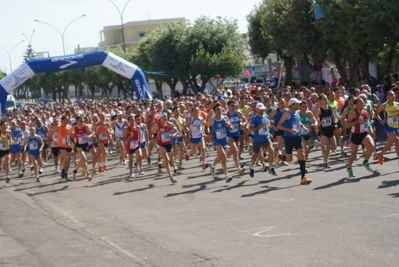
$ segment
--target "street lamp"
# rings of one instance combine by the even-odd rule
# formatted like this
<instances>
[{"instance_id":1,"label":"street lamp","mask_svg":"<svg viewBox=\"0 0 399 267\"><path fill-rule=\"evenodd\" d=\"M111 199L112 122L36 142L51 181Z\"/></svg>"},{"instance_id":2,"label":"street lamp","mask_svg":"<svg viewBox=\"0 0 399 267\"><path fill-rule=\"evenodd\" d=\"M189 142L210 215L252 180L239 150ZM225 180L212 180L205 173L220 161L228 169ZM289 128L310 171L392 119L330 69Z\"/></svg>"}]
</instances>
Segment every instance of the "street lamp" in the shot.
<instances>
[{"instance_id":1,"label":"street lamp","mask_svg":"<svg viewBox=\"0 0 399 267\"><path fill-rule=\"evenodd\" d=\"M14 45L9 52L5 49L1 47L0 48L2 49L8 54L9 58L10 70L10 74L12 71L12 65L11 58L11 54L14 48L18 45L24 42L24 40L23 40L19 42Z\"/></svg>"},{"instance_id":2,"label":"street lamp","mask_svg":"<svg viewBox=\"0 0 399 267\"><path fill-rule=\"evenodd\" d=\"M123 47L123 51L124 53L126 49L125 44L124 32L123 17L124 12L126 7L130 1L130 0L127 1L121 13L119 9L116 5L112 0L109 0L116 8L119 13L121 21L122 37Z\"/></svg>"},{"instance_id":3,"label":"street lamp","mask_svg":"<svg viewBox=\"0 0 399 267\"><path fill-rule=\"evenodd\" d=\"M28 45L30 45L31 47L32 42L32 38L35 31L34 29L31 34L30 38L28 38L28 37L25 33L21 34L27 39L28 43Z\"/></svg>"},{"instance_id":4,"label":"street lamp","mask_svg":"<svg viewBox=\"0 0 399 267\"><path fill-rule=\"evenodd\" d=\"M34 20L34 22L42 23L52 27L53 28L58 32L62 40L63 52L64 57L65 55L65 48L64 39L65 33L67 29L73 22L86 16L86 14L84 14L79 17L75 19L70 22L69 23L64 29L62 33L54 26L46 22L41 21L37 20Z\"/></svg>"}]
</instances>

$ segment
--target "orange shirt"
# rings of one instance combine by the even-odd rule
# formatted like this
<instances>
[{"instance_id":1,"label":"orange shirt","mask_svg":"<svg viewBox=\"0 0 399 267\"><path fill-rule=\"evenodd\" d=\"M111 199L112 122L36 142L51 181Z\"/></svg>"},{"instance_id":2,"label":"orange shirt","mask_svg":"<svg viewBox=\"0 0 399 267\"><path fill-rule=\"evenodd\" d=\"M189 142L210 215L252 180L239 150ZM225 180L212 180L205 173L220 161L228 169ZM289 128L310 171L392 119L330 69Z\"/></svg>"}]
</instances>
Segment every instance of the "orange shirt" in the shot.
<instances>
[{"instance_id":1,"label":"orange shirt","mask_svg":"<svg viewBox=\"0 0 399 267\"><path fill-rule=\"evenodd\" d=\"M107 124L102 124L97 126L96 134L97 138L97 142L102 142L100 143L106 144L108 143L109 135L108 129L109 125Z\"/></svg>"},{"instance_id":2,"label":"orange shirt","mask_svg":"<svg viewBox=\"0 0 399 267\"><path fill-rule=\"evenodd\" d=\"M67 136L67 132L71 129L71 126L70 125L66 125L66 127L64 127L60 124L59 126L58 124L58 138L57 143L58 147L65 148L69 148Z\"/></svg>"}]
</instances>

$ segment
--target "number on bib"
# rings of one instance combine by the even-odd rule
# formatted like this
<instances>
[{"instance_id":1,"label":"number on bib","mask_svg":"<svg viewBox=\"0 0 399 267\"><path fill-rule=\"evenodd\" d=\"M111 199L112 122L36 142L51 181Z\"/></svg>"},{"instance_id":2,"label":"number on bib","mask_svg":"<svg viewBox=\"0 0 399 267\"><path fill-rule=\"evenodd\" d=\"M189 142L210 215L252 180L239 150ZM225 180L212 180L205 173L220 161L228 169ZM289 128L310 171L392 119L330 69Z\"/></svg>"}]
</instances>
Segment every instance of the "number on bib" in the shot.
<instances>
[{"instance_id":1,"label":"number on bib","mask_svg":"<svg viewBox=\"0 0 399 267\"><path fill-rule=\"evenodd\" d=\"M100 141L104 141L108 138L107 137L105 132L101 132L99 135L99 139Z\"/></svg>"},{"instance_id":2,"label":"number on bib","mask_svg":"<svg viewBox=\"0 0 399 267\"><path fill-rule=\"evenodd\" d=\"M132 150L137 148L138 146L138 141L136 140L130 140L130 149Z\"/></svg>"},{"instance_id":3,"label":"number on bib","mask_svg":"<svg viewBox=\"0 0 399 267\"><path fill-rule=\"evenodd\" d=\"M164 143L170 142L170 132L165 132L161 133L161 141Z\"/></svg>"},{"instance_id":4,"label":"number on bib","mask_svg":"<svg viewBox=\"0 0 399 267\"><path fill-rule=\"evenodd\" d=\"M87 143L87 137L84 135L78 135L78 142L79 144L83 144Z\"/></svg>"},{"instance_id":5,"label":"number on bib","mask_svg":"<svg viewBox=\"0 0 399 267\"><path fill-rule=\"evenodd\" d=\"M324 124L323 122L322 127L328 127L332 125L332 119L329 115L329 117L325 117L321 119L324 120Z\"/></svg>"},{"instance_id":6,"label":"number on bib","mask_svg":"<svg viewBox=\"0 0 399 267\"><path fill-rule=\"evenodd\" d=\"M7 143L5 142L0 142L0 150L5 151L7 146Z\"/></svg>"},{"instance_id":7,"label":"number on bib","mask_svg":"<svg viewBox=\"0 0 399 267\"><path fill-rule=\"evenodd\" d=\"M216 132L216 138L220 140L221 139L226 138L226 133L225 129L217 129Z\"/></svg>"},{"instance_id":8,"label":"number on bib","mask_svg":"<svg viewBox=\"0 0 399 267\"><path fill-rule=\"evenodd\" d=\"M37 150L38 148L38 143L35 141L31 142L29 144L29 150Z\"/></svg>"},{"instance_id":9,"label":"number on bib","mask_svg":"<svg viewBox=\"0 0 399 267\"><path fill-rule=\"evenodd\" d=\"M362 133L367 132L367 131L369 127L369 121L367 120L363 121L360 123L360 132Z\"/></svg>"},{"instance_id":10,"label":"number on bib","mask_svg":"<svg viewBox=\"0 0 399 267\"><path fill-rule=\"evenodd\" d=\"M259 129L258 132L259 135L267 135L268 133L268 127L266 126L264 127Z\"/></svg>"},{"instance_id":11,"label":"number on bib","mask_svg":"<svg viewBox=\"0 0 399 267\"><path fill-rule=\"evenodd\" d=\"M389 116L388 117L388 126L396 128L398 125L398 116L396 115L391 116L393 115Z\"/></svg>"},{"instance_id":12,"label":"number on bib","mask_svg":"<svg viewBox=\"0 0 399 267\"><path fill-rule=\"evenodd\" d=\"M233 129L229 132L234 133L235 133L239 131L239 124L235 123L233 124L232 125Z\"/></svg>"}]
</instances>

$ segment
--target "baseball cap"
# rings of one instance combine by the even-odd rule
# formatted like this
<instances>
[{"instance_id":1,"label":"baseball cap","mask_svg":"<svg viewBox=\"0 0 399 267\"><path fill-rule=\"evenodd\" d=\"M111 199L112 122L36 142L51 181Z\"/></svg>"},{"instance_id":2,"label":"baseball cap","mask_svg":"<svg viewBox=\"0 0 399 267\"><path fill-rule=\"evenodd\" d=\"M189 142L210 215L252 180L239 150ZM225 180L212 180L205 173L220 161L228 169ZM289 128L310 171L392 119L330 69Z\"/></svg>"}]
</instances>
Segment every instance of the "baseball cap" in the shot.
<instances>
[{"instance_id":1,"label":"baseball cap","mask_svg":"<svg viewBox=\"0 0 399 267\"><path fill-rule=\"evenodd\" d=\"M118 110L116 114L119 115L123 115L123 112L120 110Z\"/></svg>"},{"instance_id":2,"label":"baseball cap","mask_svg":"<svg viewBox=\"0 0 399 267\"><path fill-rule=\"evenodd\" d=\"M288 103L288 106L291 106L293 104L298 104L303 103L301 101L296 98L291 98Z\"/></svg>"},{"instance_id":3,"label":"baseball cap","mask_svg":"<svg viewBox=\"0 0 399 267\"><path fill-rule=\"evenodd\" d=\"M258 103L256 106L257 109L266 109L266 108L263 103Z\"/></svg>"},{"instance_id":4,"label":"baseball cap","mask_svg":"<svg viewBox=\"0 0 399 267\"><path fill-rule=\"evenodd\" d=\"M160 114L159 112L159 118L164 117L168 116L167 115L165 112L161 112Z\"/></svg>"}]
</instances>

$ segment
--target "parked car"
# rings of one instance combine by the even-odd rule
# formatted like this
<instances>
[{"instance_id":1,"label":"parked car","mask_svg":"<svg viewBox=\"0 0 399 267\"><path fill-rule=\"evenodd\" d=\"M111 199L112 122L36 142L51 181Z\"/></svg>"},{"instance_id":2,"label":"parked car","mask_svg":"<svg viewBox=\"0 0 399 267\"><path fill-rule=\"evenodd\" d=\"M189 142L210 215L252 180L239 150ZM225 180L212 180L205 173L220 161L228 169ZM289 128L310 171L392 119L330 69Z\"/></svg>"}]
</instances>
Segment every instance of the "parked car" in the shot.
<instances>
[{"instance_id":1,"label":"parked car","mask_svg":"<svg viewBox=\"0 0 399 267\"><path fill-rule=\"evenodd\" d=\"M21 109L23 109L25 106L23 102L21 101L15 101L16 108Z\"/></svg>"},{"instance_id":2,"label":"parked car","mask_svg":"<svg viewBox=\"0 0 399 267\"><path fill-rule=\"evenodd\" d=\"M38 103L45 104L54 104L56 103L53 99L45 97L42 97L38 99Z\"/></svg>"},{"instance_id":3,"label":"parked car","mask_svg":"<svg viewBox=\"0 0 399 267\"><path fill-rule=\"evenodd\" d=\"M16 102L15 98L11 95L8 95L7 97L6 106L7 110L14 110L12 109L16 108Z\"/></svg>"}]
</instances>

